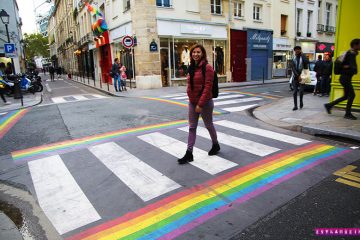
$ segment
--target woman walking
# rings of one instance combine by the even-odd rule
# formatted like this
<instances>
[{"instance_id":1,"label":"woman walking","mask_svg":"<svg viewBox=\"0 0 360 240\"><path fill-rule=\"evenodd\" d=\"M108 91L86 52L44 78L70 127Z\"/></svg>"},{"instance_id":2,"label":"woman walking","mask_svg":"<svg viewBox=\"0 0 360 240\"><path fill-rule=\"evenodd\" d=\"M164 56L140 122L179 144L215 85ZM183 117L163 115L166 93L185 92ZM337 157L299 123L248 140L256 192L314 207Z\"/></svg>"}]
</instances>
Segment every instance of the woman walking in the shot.
<instances>
[{"instance_id":1,"label":"woman walking","mask_svg":"<svg viewBox=\"0 0 360 240\"><path fill-rule=\"evenodd\" d=\"M206 52L203 46L199 44L195 44L190 51L190 64L187 77L187 93L189 100L189 110L188 108L189 125L188 146L185 155L181 159L177 159L179 164L184 164L193 161L193 155L192 153L196 138L196 131L200 114L209 133L212 140L212 147L208 154L211 155L216 155L220 149L215 128L214 128L212 116L213 113L214 103L212 99L212 89L214 74L213 68L208 64L207 59ZM204 75L202 70L204 64L207 67Z\"/></svg>"}]
</instances>

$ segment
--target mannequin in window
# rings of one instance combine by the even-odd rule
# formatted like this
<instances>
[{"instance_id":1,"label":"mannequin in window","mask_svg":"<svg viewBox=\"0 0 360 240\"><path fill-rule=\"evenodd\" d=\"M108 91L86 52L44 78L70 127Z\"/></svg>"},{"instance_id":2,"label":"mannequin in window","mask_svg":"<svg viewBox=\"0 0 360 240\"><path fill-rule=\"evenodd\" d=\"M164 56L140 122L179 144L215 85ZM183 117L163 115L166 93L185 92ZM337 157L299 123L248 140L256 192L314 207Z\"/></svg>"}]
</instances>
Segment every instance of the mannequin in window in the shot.
<instances>
[{"instance_id":1,"label":"mannequin in window","mask_svg":"<svg viewBox=\"0 0 360 240\"><path fill-rule=\"evenodd\" d=\"M190 64L190 52L187 47L188 46L184 46L184 48L181 55L182 62L187 66L191 65Z\"/></svg>"},{"instance_id":2,"label":"mannequin in window","mask_svg":"<svg viewBox=\"0 0 360 240\"><path fill-rule=\"evenodd\" d=\"M216 56L216 69L217 73L223 74L224 72L223 73L224 56L223 49L221 47L217 47L215 48Z\"/></svg>"}]
</instances>

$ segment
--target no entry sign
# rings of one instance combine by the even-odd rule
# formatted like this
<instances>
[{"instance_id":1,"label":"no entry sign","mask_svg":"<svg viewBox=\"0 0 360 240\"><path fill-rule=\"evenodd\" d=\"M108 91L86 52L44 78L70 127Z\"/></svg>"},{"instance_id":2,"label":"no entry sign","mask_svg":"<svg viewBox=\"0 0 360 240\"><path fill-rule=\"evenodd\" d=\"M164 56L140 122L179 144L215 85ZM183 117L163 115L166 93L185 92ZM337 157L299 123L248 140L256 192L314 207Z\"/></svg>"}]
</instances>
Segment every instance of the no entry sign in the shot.
<instances>
[{"instance_id":1,"label":"no entry sign","mask_svg":"<svg viewBox=\"0 0 360 240\"><path fill-rule=\"evenodd\" d=\"M129 48L131 48L134 44L134 39L130 36L126 36L124 37L123 38L122 43L124 47Z\"/></svg>"}]
</instances>

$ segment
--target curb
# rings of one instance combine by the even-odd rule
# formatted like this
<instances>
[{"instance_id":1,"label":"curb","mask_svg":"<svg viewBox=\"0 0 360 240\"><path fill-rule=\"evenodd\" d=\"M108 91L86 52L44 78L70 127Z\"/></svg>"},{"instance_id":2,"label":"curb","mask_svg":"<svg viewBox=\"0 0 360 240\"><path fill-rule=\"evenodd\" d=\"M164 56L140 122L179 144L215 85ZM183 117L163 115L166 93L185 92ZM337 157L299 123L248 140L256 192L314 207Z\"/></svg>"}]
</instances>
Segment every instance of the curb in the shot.
<instances>
[{"instance_id":1,"label":"curb","mask_svg":"<svg viewBox=\"0 0 360 240\"><path fill-rule=\"evenodd\" d=\"M43 93L41 93L40 96L40 101L31 105L19 107L12 109L4 110L0 109L0 113L11 111L20 110L20 109L24 109L36 106L42 103L43 101Z\"/></svg>"},{"instance_id":2,"label":"curb","mask_svg":"<svg viewBox=\"0 0 360 240\"><path fill-rule=\"evenodd\" d=\"M268 104L255 108L252 115L257 119L263 122L273 126L282 128L284 129L302 133L315 136L318 135L324 135L344 138L347 139L360 143L360 136L356 135L349 134L349 133L331 130L314 127L310 126L294 125L282 122L282 121L270 119L270 118L261 112L261 110L255 110L262 107L267 106L275 105L276 103L277 102L273 102Z\"/></svg>"},{"instance_id":3,"label":"curb","mask_svg":"<svg viewBox=\"0 0 360 240\"><path fill-rule=\"evenodd\" d=\"M0 212L0 239L22 240L23 240L23 238L20 232L14 223L6 214L1 211Z\"/></svg>"}]
</instances>

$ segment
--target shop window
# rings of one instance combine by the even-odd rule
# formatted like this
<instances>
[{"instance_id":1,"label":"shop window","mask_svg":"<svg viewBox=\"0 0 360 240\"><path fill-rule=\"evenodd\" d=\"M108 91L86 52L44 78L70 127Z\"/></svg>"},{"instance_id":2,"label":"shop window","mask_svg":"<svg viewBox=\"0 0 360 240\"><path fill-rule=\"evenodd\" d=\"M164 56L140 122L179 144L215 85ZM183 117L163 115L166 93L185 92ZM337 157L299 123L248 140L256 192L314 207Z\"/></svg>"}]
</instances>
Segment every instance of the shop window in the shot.
<instances>
[{"instance_id":1,"label":"shop window","mask_svg":"<svg viewBox=\"0 0 360 240\"><path fill-rule=\"evenodd\" d=\"M211 13L213 14L217 14L221 15L222 13L222 1L220 0L210 0L211 4Z\"/></svg>"},{"instance_id":2,"label":"shop window","mask_svg":"<svg viewBox=\"0 0 360 240\"><path fill-rule=\"evenodd\" d=\"M216 41L216 46L214 50L214 70L220 75L224 75L225 73L225 41Z\"/></svg>"},{"instance_id":3,"label":"shop window","mask_svg":"<svg viewBox=\"0 0 360 240\"><path fill-rule=\"evenodd\" d=\"M156 6L161 7L172 7L172 5L171 0L156 0Z\"/></svg>"},{"instance_id":4,"label":"shop window","mask_svg":"<svg viewBox=\"0 0 360 240\"><path fill-rule=\"evenodd\" d=\"M237 18L244 18L244 2L240 1L236 1L238 2L234 2L234 17Z\"/></svg>"},{"instance_id":5,"label":"shop window","mask_svg":"<svg viewBox=\"0 0 360 240\"><path fill-rule=\"evenodd\" d=\"M253 20L261 21L261 14L262 6L257 4L254 4L253 9Z\"/></svg>"}]
</instances>

